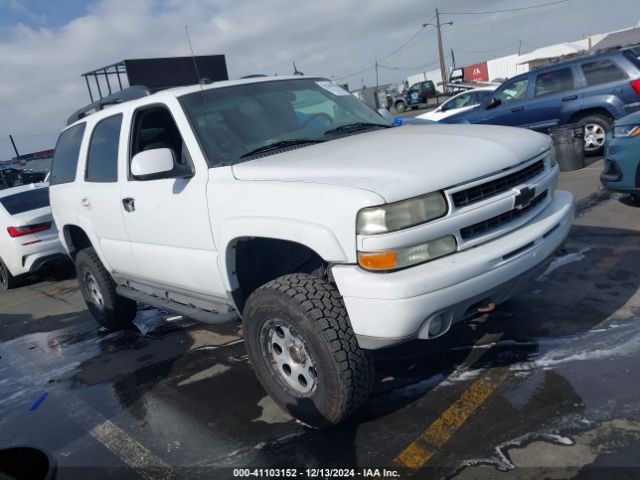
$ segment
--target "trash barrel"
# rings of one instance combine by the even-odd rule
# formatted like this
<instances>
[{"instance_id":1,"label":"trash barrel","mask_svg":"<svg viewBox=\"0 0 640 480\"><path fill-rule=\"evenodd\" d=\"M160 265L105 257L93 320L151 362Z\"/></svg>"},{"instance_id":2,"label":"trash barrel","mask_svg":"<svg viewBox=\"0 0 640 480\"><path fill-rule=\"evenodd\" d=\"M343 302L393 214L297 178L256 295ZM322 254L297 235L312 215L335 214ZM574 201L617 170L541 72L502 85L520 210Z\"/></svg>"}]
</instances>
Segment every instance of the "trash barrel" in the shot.
<instances>
[{"instance_id":1,"label":"trash barrel","mask_svg":"<svg viewBox=\"0 0 640 480\"><path fill-rule=\"evenodd\" d=\"M568 171L580 169L585 166L584 143L584 128L576 124L562 125L564 126L553 127L549 129L549 134L553 141L555 147L556 159L561 171Z\"/></svg>"}]
</instances>

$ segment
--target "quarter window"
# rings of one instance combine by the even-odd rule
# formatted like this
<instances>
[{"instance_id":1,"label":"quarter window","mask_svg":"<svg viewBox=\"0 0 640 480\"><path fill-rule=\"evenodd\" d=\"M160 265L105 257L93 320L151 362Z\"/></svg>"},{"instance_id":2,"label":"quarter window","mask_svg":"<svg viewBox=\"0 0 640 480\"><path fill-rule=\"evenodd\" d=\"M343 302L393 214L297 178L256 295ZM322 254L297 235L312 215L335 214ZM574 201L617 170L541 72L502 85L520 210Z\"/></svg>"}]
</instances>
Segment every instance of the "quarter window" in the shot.
<instances>
[{"instance_id":1,"label":"quarter window","mask_svg":"<svg viewBox=\"0 0 640 480\"><path fill-rule=\"evenodd\" d=\"M85 123L81 123L70 128L64 131L60 136L57 143L53 160L50 181L50 185L69 183L75 181L80 148L86 125Z\"/></svg>"},{"instance_id":2,"label":"quarter window","mask_svg":"<svg viewBox=\"0 0 640 480\"><path fill-rule=\"evenodd\" d=\"M570 67L542 73L537 76L535 87L535 96L538 97L557 93L575 88L573 75Z\"/></svg>"},{"instance_id":3,"label":"quarter window","mask_svg":"<svg viewBox=\"0 0 640 480\"><path fill-rule=\"evenodd\" d=\"M86 172L86 180L89 182L103 182L105 183L117 181L118 160L118 150L122 119L122 115L116 115L107 118L99 122L95 127L91 136L87 161Z\"/></svg>"},{"instance_id":4,"label":"quarter window","mask_svg":"<svg viewBox=\"0 0 640 480\"><path fill-rule=\"evenodd\" d=\"M587 85L591 86L623 80L627 78L626 74L613 62L609 60L600 60L592 62L584 63L581 66Z\"/></svg>"}]
</instances>

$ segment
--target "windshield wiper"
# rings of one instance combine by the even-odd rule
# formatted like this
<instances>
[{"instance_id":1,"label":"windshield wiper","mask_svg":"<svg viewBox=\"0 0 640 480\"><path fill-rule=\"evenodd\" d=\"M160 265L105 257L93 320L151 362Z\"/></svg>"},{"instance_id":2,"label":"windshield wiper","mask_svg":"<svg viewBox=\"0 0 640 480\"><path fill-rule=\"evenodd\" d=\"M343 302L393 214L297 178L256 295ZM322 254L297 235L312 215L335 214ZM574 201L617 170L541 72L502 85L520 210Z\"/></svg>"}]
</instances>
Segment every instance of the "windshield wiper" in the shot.
<instances>
[{"instance_id":1,"label":"windshield wiper","mask_svg":"<svg viewBox=\"0 0 640 480\"><path fill-rule=\"evenodd\" d=\"M321 143L326 140L312 139L290 139L288 140L283 140L262 146L250 151L247 153L240 156L240 158L244 158L264 153L271 151L282 149L291 146Z\"/></svg>"},{"instance_id":2,"label":"windshield wiper","mask_svg":"<svg viewBox=\"0 0 640 480\"><path fill-rule=\"evenodd\" d=\"M342 125L328 130L324 132L325 135L329 135L334 133L338 133L354 131L364 130L372 128L389 128L393 125L389 125L374 123L366 122L356 122Z\"/></svg>"}]
</instances>

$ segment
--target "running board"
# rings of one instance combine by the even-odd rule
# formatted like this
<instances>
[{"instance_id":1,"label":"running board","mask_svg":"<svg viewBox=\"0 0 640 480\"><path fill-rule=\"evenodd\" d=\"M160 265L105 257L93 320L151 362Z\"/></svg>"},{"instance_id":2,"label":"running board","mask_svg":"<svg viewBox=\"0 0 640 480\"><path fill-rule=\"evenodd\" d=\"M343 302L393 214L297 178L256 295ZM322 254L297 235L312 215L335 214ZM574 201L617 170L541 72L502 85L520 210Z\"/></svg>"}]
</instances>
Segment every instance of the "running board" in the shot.
<instances>
[{"instance_id":1,"label":"running board","mask_svg":"<svg viewBox=\"0 0 640 480\"><path fill-rule=\"evenodd\" d=\"M208 324L222 324L240 319L235 311L220 313L205 310L195 307L179 303L163 298L145 293L139 291L119 284L116 288L117 294L143 304L145 304L187 317Z\"/></svg>"}]
</instances>

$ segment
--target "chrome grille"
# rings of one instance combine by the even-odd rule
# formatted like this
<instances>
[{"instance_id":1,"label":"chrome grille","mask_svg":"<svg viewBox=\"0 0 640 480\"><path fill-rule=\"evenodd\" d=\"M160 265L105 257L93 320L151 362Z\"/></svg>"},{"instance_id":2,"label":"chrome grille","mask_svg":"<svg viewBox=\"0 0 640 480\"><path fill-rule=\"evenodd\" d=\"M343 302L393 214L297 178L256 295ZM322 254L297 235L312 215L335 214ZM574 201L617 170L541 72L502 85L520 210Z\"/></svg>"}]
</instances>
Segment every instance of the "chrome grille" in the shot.
<instances>
[{"instance_id":1,"label":"chrome grille","mask_svg":"<svg viewBox=\"0 0 640 480\"><path fill-rule=\"evenodd\" d=\"M540 160L518 171L471 188L457 192L452 194L453 203L458 208L470 205L499 194L528 181L544 171L544 161Z\"/></svg>"},{"instance_id":2,"label":"chrome grille","mask_svg":"<svg viewBox=\"0 0 640 480\"><path fill-rule=\"evenodd\" d=\"M464 228L460 230L461 237L464 241L468 241L484 235L489 234L503 226L519 218L532 210L544 200L548 196L548 191L544 191L543 193L534 198L528 206L520 209L514 209L497 216Z\"/></svg>"}]
</instances>

